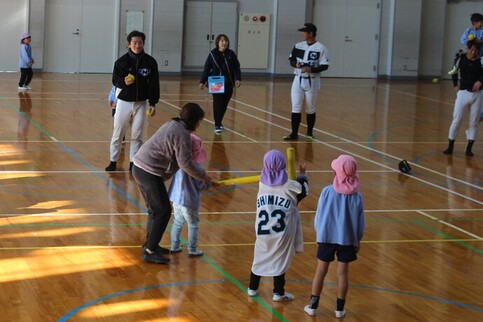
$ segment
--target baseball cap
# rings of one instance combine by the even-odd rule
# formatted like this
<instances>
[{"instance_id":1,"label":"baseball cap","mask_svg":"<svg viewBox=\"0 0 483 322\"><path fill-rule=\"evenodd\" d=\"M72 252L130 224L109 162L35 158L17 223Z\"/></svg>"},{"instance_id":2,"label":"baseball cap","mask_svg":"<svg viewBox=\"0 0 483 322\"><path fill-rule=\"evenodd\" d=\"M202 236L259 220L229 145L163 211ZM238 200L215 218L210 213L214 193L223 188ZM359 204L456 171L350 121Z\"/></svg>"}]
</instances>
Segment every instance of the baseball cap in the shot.
<instances>
[{"instance_id":1,"label":"baseball cap","mask_svg":"<svg viewBox=\"0 0 483 322\"><path fill-rule=\"evenodd\" d=\"M21 39L22 40L28 38L30 38L31 37L29 33L25 33L21 34L20 40Z\"/></svg>"},{"instance_id":2,"label":"baseball cap","mask_svg":"<svg viewBox=\"0 0 483 322\"><path fill-rule=\"evenodd\" d=\"M299 28L298 31L305 32L317 32L317 28L314 24L310 23L305 23L303 27Z\"/></svg>"}]
</instances>

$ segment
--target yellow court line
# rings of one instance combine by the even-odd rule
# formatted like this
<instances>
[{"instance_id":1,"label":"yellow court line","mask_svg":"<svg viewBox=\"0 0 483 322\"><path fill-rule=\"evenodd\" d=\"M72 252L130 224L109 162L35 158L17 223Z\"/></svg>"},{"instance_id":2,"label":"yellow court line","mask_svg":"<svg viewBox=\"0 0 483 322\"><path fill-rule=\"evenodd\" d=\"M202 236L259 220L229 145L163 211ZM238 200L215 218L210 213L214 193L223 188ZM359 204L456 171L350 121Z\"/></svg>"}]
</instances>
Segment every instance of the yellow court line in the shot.
<instances>
[{"instance_id":1,"label":"yellow court line","mask_svg":"<svg viewBox=\"0 0 483 322\"><path fill-rule=\"evenodd\" d=\"M140 250L140 245L127 245L121 246L111 245L99 246L85 245L83 246L47 246L43 247L39 246L23 247L0 247L0 250L51 250L74 249L116 249L139 248ZM370 240L360 242L366 244L374 244L397 243L414 243L449 242L482 242L483 240L479 239L425 239L421 240ZM231 247L250 246L254 246L254 243L241 243L229 244L225 243L223 244L200 244L199 247ZM317 242L305 242L304 245L315 245ZM165 247L169 247L169 245L161 245Z\"/></svg>"}]
</instances>

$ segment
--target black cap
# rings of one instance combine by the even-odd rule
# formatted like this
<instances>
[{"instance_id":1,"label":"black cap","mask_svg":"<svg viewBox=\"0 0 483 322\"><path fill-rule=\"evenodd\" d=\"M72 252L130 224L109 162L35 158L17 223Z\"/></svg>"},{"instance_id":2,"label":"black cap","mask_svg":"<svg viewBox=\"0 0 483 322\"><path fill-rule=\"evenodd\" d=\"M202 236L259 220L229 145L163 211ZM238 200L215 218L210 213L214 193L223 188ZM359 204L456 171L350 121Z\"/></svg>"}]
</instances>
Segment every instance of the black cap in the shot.
<instances>
[{"instance_id":1,"label":"black cap","mask_svg":"<svg viewBox=\"0 0 483 322\"><path fill-rule=\"evenodd\" d=\"M412 172L412 170L407 160L403 160L401 161L400 161L398 166L400 171L407 174L411 174Z\"/></svg>"},{"instance_id":2,"label":"black cap","mask_svg":"<svg viewBox=\"0 0 483 322\"><path fill-rule=\"evenodd\" d=\"M305 32L317 32L317 28L314 24L310 23L305 23L303 27L299 28L298 31Z\"/></svg>"}]
</instances>

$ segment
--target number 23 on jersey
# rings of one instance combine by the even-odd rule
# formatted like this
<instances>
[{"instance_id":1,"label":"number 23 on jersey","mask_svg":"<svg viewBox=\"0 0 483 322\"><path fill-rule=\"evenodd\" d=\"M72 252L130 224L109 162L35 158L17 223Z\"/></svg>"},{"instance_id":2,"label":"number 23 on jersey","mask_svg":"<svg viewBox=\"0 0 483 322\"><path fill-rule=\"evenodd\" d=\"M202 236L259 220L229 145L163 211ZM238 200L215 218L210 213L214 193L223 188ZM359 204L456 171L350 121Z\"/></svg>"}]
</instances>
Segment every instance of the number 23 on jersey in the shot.
<instances>
[{"instance_id":1,"label":"number 23 on jersey","mask_svg":"<svg viewBox=\"0 0 483 322\"><path fill-rule=\"evenodd\" d=\"M276 233L280 233L284 231L286 227L285 218L286 214L283 210L279 209L275 209L270 213L265 210L258 211L257 226L257 235L269 235L273 232Z\"/></svg>"}]
</instances>

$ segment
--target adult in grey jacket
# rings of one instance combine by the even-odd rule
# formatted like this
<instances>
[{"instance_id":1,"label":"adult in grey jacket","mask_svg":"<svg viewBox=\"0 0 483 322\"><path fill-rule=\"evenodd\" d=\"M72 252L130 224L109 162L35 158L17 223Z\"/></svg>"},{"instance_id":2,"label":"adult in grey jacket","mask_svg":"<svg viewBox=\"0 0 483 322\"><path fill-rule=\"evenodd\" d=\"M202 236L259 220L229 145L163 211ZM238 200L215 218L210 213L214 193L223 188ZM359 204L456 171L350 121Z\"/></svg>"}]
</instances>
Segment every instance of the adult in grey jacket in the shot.
<instances>
[{"instance_id":1,"label":"adult in grey jacket","mask_svg":"<svg viewBox=\"0 0 483 322\"><path fill-rule=\"evenodd\" d=\"M207 184L217 185L217 182L207 175L204 169L196 165L192 158L191 142L190 133L198 128L205 115L201 107L195 103L187 103L182 108L179 116L165 123L158 130L139 150L134 157L133 175L139 187L148 209L147 233L146 242L143 246L143 253L142 257L144 261L162 264L167 264L170 260L162 255L170 253L168 249L160 247L159 244L165 231L171 215L171 206L168 194L164 182L171 178L179 168L187 174Z\"/></svg>"}]
</instances>

